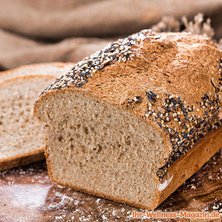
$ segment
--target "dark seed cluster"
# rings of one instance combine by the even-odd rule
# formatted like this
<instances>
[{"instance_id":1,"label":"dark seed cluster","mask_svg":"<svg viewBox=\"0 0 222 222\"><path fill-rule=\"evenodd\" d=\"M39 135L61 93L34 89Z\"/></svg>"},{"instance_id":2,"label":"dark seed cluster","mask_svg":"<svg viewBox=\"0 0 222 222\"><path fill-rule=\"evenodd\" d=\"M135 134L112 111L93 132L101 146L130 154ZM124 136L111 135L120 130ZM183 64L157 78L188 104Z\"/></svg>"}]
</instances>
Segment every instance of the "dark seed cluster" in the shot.
<instances>
[{"instance_id":1,"label":"dark seed cluster","mask_svg":"<svg viewBox=\"0 0 222 222\"><path fill-rule=\"evenodd\" d=\"M218 128L222 122L218 118L219 109L220 107L219 102L219 98L218 94L211 95L206 93L203 96L197 107L188 105L179 97L172 95L167 95L163 100L159 101L158 99L158 95L151 91L147 91L146 93L148 101L147 110L145 114L146 117L157 123L159 127L163 129L169 136L173 149L172 153L164 166L157 171L158 178L163 178L167 172L167 168L172 165L173 162L177 160L183 155L191 149L198 140L207 134L210 130ZM197 115L198 112L201 115Z\"/></svg>"},{"instance_id":2,"label":"dark seed cluster","mask_svg":"<svg viewBox=\"0 0 222 222\"><path fill-rule=\"evenodd\" d=\"M157 99L157 95L151 91L147 91L146 93L147 97L150 102L155 102Z\"/></svg>"},{"instance_id":3,"label":"dark seed cluster","mask_svg":"<svg viewBox=\"0 0 222 222\"><path fill-rule=\"evenodd\" d=\"M217 212L222 213L222 201L221 200L215 199L210 205L205 207L204 210L205 211L211 212L212 211L219 211Z\"/></svg>"},{"instance_id":4,"label":"dark seed cluster","mask_svg":"<svg viewBox=\"0 0 222 222\"><path fill-rule=\"evenodd\" d=\"M140 96L136 96L132 99L128 99L127 102L128 103L141 103L142 101L142 97Z\"/></svg>"},{"instance_id":5,"label":"dark seed cluster","mask_svg":"<svg viewBox=\"0 0 222 222\"><path fill-rule=\"evenodd\" d=\"M124 62L130 60L138 54L138 47L133 46L139 46L144 40L152 37L156 39L159 36L155 36L150 30L143 30L124 39L119 39L119 40L108 45L103 49L95 53L79 62L73 67L71 71L63 75L47 88L43 93L49 90L58 89L72 85L79 87L83 86L87 82L88 78L93 76L94 73L115 62Z\"/></svg>"},{"instance_id":6,"label":"dark seed cluster","mask_svg":"<svg viewBox=\"0 0 222 222\"><path fill-rule=\"evenodd\" d=\"M143 100L141 96L135 96L134 98L130 99L128 99L125 103L126 108L128 108L132 109L136 106L135 105L142 103L142 99Z\"/></svg>"}]
</instances>

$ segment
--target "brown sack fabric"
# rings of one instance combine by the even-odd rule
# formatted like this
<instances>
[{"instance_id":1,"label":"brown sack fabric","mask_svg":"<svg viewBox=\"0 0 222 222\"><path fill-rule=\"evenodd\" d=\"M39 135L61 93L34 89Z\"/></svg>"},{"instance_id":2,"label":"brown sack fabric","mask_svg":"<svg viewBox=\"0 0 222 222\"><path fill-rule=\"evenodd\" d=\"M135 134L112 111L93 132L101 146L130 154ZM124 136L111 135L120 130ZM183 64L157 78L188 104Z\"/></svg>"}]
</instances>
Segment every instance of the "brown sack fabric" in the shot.
<instances>
[{"instance_id":1,"label":"brown sack fabric","mask_svg":"<svg viewBox=\"0 0 222 222\"><path fill-rule=\"evenodd\" d=\"M108 42L108 40L104 40L93 38L67 38L60 42L52 44L48 44L39 42L16 35L0 30L0 67L2 70L16 67L17 66L35 63L44 63L56 61L68 61L75 62L89 55L95 51L105 46Z\"/></svg>"},{"instance_id":2,"label":"brown sack fabric","mask_svg":"<svg viewBox=\"0 0 222 222\"><path fill-rule=\"evenodd\" d=\"M1 69L9 69L24 64L55 61L74 62L88 55L92 52L104 46L110 40L105 40L100 38L116 38L122 35L126 35L146 28L150 28L155 24L160 21L163 16L171 16L178 20L183 16L187 16L189 20L196 14L200 12L211 18L213 27L215 31L217 40L221 37L222 30L221 27L222 16L220 12L222 9L222 0L190 0L184 1L180 0L176 1L170 0L139 0L111 0L107 1L93 0L37 0L16 0L10 1L0 0L0 37L0 65ZM80 36L82 39L75 39Z\"/></svg>"}]
</instances>

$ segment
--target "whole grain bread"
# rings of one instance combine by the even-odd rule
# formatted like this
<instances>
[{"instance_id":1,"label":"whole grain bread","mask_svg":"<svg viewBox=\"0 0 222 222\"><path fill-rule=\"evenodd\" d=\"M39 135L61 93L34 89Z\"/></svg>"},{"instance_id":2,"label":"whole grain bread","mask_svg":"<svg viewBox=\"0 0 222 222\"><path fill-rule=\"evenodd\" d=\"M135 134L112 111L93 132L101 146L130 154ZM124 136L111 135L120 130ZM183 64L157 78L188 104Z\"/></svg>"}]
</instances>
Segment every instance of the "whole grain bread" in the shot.
<instances>
[{"instance_id":1,"label":"whole grain bread","mask_svg":"<svg viewBox=\"0 0 222 222\"><path fill-rule=\"evenodd\" d=\"M33 104L44 88L60 75L70 69L70 64L56 63L50 64L42 64L25 66L4 72L0 72L0 170L30 163L44 158L44 145L45 147L43 126L33 115Z\"/></svg>"},{"instance_id":2,"label":"whole grain bread","mask_svg":"<svg viewBox=\"0 0 222 222\"><path fill-rule=\"evenodd\" d=\"M76 64L72 69L46 88L36 103L35 108L35 114L47 127L47 145L46 154L49 173L52 179L61 184L69 186L81 191L121 202L148 209L154 209L187 179L194 173L222 146L222 135L220 105L221 83L221 54L216 45L206 37L187 33L163 33L157 34L147 29L123 39L120 39Z\"/></svg>"}]
</instances>

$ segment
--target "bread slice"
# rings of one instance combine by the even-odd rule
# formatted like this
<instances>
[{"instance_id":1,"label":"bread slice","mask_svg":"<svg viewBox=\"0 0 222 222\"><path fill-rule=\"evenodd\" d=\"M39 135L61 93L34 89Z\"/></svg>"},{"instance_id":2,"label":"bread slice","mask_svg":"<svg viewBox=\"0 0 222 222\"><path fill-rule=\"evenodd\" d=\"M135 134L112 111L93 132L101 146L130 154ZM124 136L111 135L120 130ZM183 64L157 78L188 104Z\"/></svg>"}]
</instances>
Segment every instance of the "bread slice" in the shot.
<instances>
[{"instance_id":1,"label":"bread slice","mask_svg":"<svg viewBox=\"0 0 222 222\"><path fill-rule=\"evenodd\" d=\"M220 66L221 54L216 45L206 37L184 33L162 33L158 34L145 30L111 44L75 65L72 70L59 78L45 90L35 105L35 114L47 127L47 146L46 151L48 168L50 176L54 181L81 191L121 202L148 209L154 209L188 178L200 168L222 145L222 132L220 116L221 71Z\"/></svg>"},{"instance_id":2,"label":"bread slice","mask_svg":"<svg viewBox=\"0 0 222 222\"><path fill-rule=\"evenodd\" d=\"M22 66L8 71L0 72L0 147L0 170L30 163L44 158L44 146L43 128L37 119L33 115L32 111L34 102L44 88L57 77L68 71L73 65L70 63L47 63L43 64L39 64Z\"/></svg>"},{"instance_id":3,"label":"bread slice","mask_svg":"<svg viewBox=\"0 0 222 222\"><path fill-rule=\"evenodd\" d=\"M0 72L0 83L9 79L14 78L18 76L22 76L41 75L48 75L56 77L58 77L64 73L70 70L73 66L73 64L71 63L64 63L57 62L53 63L44 63L28 65L21 66L21 67L5 71Z\"/></svg>"},{"instance_id":4,"label":"bread slice","mask_svg":"<svg viewBox=\"0 0 222 222\"><path fill-rule=\"evenodd\" d=\"M0 84L0 135L0 170L17 166L22 164L26 164L44 158L43 151L44 145L43 128L42 124L33 116L33 106L34 102L40 93L49 83L53 81L54 77L48 76L34 76L30 77L21 77L13 78Z\"/></svg>"}]
</instances>

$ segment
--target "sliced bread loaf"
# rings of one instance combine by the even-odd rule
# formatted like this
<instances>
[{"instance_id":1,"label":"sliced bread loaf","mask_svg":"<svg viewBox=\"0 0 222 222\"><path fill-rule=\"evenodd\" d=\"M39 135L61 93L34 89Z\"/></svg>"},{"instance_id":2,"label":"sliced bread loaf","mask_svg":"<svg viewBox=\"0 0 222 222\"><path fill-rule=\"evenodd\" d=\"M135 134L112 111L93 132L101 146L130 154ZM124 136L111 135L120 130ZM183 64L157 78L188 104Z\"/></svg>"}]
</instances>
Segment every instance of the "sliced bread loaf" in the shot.
<instances>
[{"instance_id":1,"label":"sliced bread loaf","mask_svg":"<svg viewBox=\"0 0 222 222\"><path fill-rule=\"evenodd\" d=\"M186 33L164 33L156 34L148 30L144 30L125 39L121 39L111 44L75 65L72 70L59 78L45 90L37 102L35 108L36 116L47 125L47 147L46 151L49 173L52 179L61 184L69 186L81 191L148 209L154 209L188 178L200 168L222 145L222 132L220 116L221 71L220 66L221 53L215 44L205 37Z\"/></svg>"}]
</instances>

